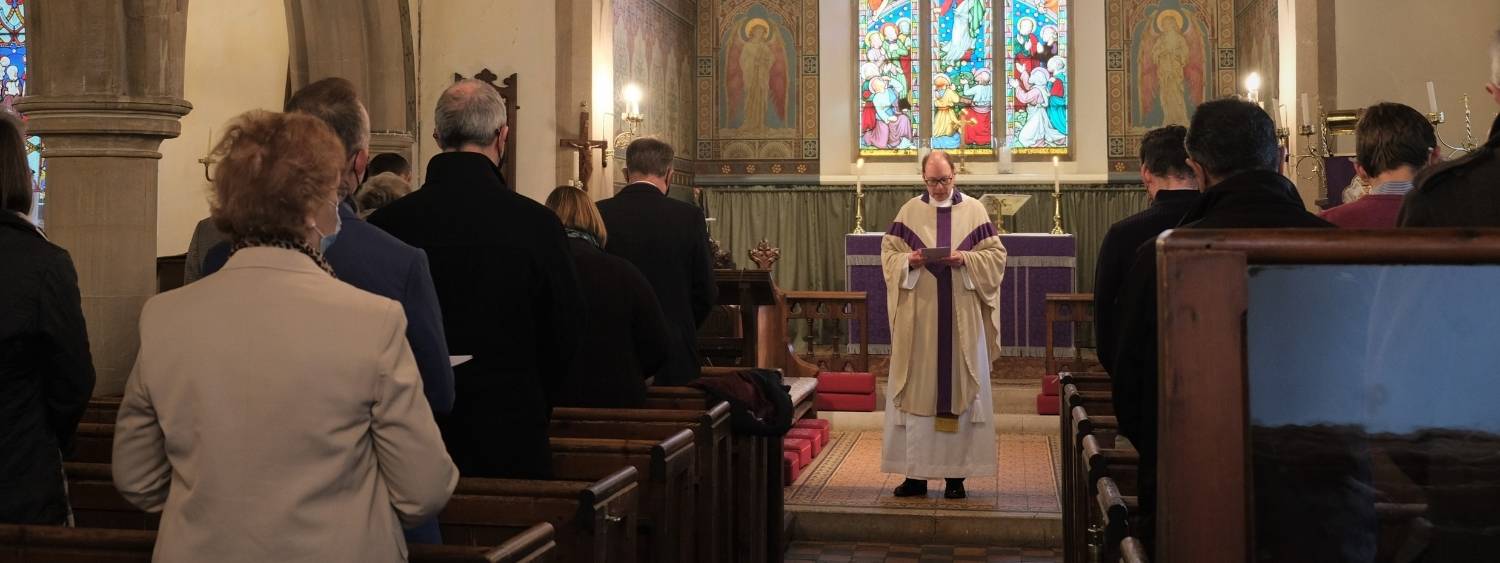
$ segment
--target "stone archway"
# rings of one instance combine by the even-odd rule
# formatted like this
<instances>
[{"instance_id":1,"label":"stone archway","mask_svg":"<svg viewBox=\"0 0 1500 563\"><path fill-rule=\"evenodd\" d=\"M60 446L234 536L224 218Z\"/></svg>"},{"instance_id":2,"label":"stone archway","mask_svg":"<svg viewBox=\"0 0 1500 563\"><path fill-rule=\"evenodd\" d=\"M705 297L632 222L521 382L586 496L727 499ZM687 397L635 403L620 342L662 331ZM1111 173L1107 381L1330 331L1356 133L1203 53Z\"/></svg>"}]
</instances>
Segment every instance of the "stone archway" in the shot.
<instances>
[{"instance_id":1,"label":"stone archway","mask_svg":"<svg viewBox=\"0 0 1500 563\"><path fill-rule=\"evenodd\" d=\"M416 72L409 0L285 0L289 41L288 94L314 81L331 76L340 76L354 82L369 111L372 131L371 153L395 152L414 162L414 131L418 130L416 107Z\"/></svg>"}]
</instances>

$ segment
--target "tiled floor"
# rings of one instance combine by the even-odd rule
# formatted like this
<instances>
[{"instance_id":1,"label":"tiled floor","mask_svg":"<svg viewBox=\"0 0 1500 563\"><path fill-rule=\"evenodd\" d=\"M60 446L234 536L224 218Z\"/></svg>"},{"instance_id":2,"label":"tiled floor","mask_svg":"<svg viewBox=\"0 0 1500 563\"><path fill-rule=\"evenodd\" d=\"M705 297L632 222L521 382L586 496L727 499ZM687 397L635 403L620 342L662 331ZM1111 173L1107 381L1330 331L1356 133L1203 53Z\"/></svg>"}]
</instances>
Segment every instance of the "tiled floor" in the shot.
<instances>
[{"instance_id":1,"label":"tiled floor","mask_svg":"<svg viewBox=\"0 0 1500 563\"><path fill-rule=\"evenodd\" d=\"M1062 560L1060 552L1051 550L941 546L909 546L878 544L868 544L796 542L789 547L785 560L789 562L906 563L950 562L959 563L1056 563Z\"/></svg>"},{"instance_id":2,"label":"tiled floor","mask_svg":"<svg viewBox=\"0 0 1500 563\"><path fill-rule=\"evenodd\" d=\"M968 498L963 500L942 499L942 482L932 482L926 498L895 498L891 492L904 477L880 472L881 432L834 432L830 443L815 462L785 491L788 506L799 505L862 507L898 509L932 509L1026 513L1059 513L1057 455L1056 439L1048 436L1032 435L998 435L998 470L995 476L967 479Z\"/></svg>"}]
</instances>

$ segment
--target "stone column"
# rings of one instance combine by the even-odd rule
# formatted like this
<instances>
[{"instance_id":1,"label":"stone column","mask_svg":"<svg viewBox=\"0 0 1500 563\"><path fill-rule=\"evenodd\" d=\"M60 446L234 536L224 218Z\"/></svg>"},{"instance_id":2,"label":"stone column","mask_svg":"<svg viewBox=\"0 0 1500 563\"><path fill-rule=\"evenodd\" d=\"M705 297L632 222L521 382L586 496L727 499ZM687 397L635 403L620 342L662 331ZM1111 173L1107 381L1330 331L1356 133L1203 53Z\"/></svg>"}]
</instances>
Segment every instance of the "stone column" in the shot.
<instances>
[{"instance_id":1,"label":"stone column","mask_svg":"<svg viewBox=\"0 0 1500 563\"><path fill-rule=\"evenodd\" d=\"M46 219L49 238L69 251L79 274L82 302L97 376L96 395L120 393L134 363L139 343L138 320L143 303L155 293L157 179L160 141L179 135L179 119L192 108L182 97L187 0L126 0L102 4L88 0L50 0L29 3L31 82L17 108L27 116L29 133L41 135L48 171Z\"/></svg>"}]
</instances>

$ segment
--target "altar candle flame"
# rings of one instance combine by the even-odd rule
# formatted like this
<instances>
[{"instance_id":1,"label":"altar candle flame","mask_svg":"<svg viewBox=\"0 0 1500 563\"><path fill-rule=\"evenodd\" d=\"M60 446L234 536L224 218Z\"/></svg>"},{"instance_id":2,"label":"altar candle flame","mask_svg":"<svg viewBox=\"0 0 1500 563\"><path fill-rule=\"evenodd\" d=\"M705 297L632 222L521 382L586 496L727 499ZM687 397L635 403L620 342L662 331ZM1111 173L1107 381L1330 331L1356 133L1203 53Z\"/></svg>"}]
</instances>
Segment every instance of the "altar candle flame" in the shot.
<instances>
[{"instance_id":1,"label":"altar candle flame","mask_svg":"<svg viewBox=\"0 0 1500 563\"><path fill-rule=\"evenodd\" d=\"M1054 171L1054 192L1060 194L1060 161L1058 156L1053 156L1052 160Z\"/></svg>"}]
</instances>

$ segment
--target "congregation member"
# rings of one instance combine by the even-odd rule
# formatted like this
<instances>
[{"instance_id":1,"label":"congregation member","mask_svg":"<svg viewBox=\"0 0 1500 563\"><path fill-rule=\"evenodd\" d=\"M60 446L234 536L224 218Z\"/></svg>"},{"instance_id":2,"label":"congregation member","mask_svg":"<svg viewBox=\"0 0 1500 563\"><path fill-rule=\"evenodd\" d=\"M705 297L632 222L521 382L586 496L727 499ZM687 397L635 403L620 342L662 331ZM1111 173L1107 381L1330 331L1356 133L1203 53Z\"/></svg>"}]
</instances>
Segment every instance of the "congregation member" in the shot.
<instances>
[{"instance_id":1,"label":"congregation member","mask_svg":"<svg viewBox=\"0 0 1500 563\"><path fill-rule=\"evenodd\" d=\"M346 172L343 143L325 123L309 115L257 112L242 115L228 129L213 154L220 158L210 205L215 224L234 241L233 253L223 270L192 285L150 298L140 316L140 348L117 415L111 466L116 487L124 498L144 511L162 513L153 556L155 561L302 561L334 562L405 561L407 548L400 531L439 513L459 480L426 400L416 360L406 340L406 321L400 304L339 281L323 254L339 232L338 187Z\"/></svg>"},{"instance_id":2,"label":"congregation member","mask_svg":"<svg viewBox=\"0 0 1500 563\"><path fill-rule=\"evenodd\" d=\"M1186 163L1187 156L1184 144L1187 131L1182 125L1173 125L1149 131L1143 136L1140 146L1141 163L1140 172L1150 203L1146 209L1112 225L1102 240L1097 261L1095 291L1095 329L1098 357L1106 371L1112 371L1115 340L1118 336L1118 322L1114 315L1115 299L1140 246L1155 239L1161 232L1176 226L1200 195L1197 179Z\"/></svg>"},{"instance_id":3,"label":"congregation member","mask_svg":"<svg viewBox=\"0 0 1500 563\"><path fill-rule=\"evenodd\" d=\"M1222 99L1201 104L1193 115L1185 139L1187 164L1204 192L1183 217L1179 228L1333 228L1332 224L1308 212L1291 181L1279 173L1280 152L1272 119L1256 104L1236 99ZM1154 542L1153 519L1155 515L1158 406L1158 342L1156 246L1153 239L1141 245L1116 299L1117 341L1111 378L1113 404L1121 432L1140 453L1139 487L1143 541Z\"/></svg>"},{"instance_id":4,"label":"congregation member","mask_svg":"<svg viewBox=\"0 0 1500 563\"><path fill-rule=\"evenodd\" d=\"M694 205L667 197L674 153L670 145L655 138L641 138L630 143L627 150L625 175L628 183L614 197L598 202L598 209L611 236L606 251L631 262L644 274L657 296L671 332L672 346L666 365L655 375L655 385L683 385L697 379L701 363L697 350L697 332L716 302L717 290L713 277L706 222L702 210Z\"/></svg>"},{"instance_id":5,"label":"congregation member","mask_svg":"<svg viewBox=\"0 0 1500 563\"><path fill-rule=\"evenodd\" d=\"M363 219L378 210L410 193L411 187L407 180L393 172L384 172L367 179L356 192L355 201L359 210L359 216Z\"/></svg>"},{"instance_id":6,"label":"congregation member","mask_svg":"<svg viewBox=\"0 0 1500 563\"><path fill-rule=\"evenodd\" d=\"M1398 218L1401 227L1500 227L1500 192L1495 189L1500 183L1500 116L1497 116L1490 129L1488 141L1462 158L1428 167L1415 180L1415 187L1406 196ZM1490 43L1491 73L1485 88L1496 106L1500 106L1500 31L1496 31Z\"/></svg>"},{"instance_id":7,"label":"congregation member","mask_svg":"<svg viewBox=\"0 0 1500 563\"><path fill-rule=\"evenodd\" d=\"M571 254L579 276L588 324L581 327L581 349L589 351L577 357L559 390L556 406L602 408L643 408L647 400L645 379L665 365L670 347L667 325L656 296L643 274L627 260L603 252L608 240L608 232L595 205L585 191L569 186L559 186L547 197L546 206L558 215L564 226Z\"/></svg>"},{"instance_id":8,"label":"congregation member","mask_svg":"<svg viewBox=\"0 0 1500 563\"><path fill-rule=\"evenodd\" d=\"M208 257L210 250L220 245L227 244L229 237L215 226L212 218L208 217L201 220L196 224L186 252L184 266L184 285L192 283L207 275L203 269Z\"/></svg>"},{"instance_id":9,"label":"congregation member","mask_svg":"<svg viewBox=\"0 0 1500 563\"><path fill-rule=\"evenodd\" d=\"M366 169L370 132L368 114L352 83L343 78L331 77L314 82L295 92L285 105L285 111L313 116L329 126L342 143L344 157L337 184L339 229L323 254L339 279L357 288L400 302L406 317L406 338L417 360L427 402L435 414L449 413L454 403L454 377L448 354L441 312L425 252L407 244L366 222L355 213L351 197ZM408 532L407 539L414 543L441 543L440 531L435 518ZM212 250L203 271L210 276L223 266L230 253L230 245L225 243Z\"/></svg>"},{"instance_id":10,"label":"congregation member","mask_svg":"<svg viewBox=\"0 0 1500 563\"><path fill-rule=\"evenodd\" d=\"M0 479L0 523L61 525L72 523L61 460L71 452L75 432L96 382L82 308L77 274L68 251L54 244L27 218L33 207L32 176L26 157L22 122L13 115L0 112L0 266L0 379Z\"/></svg>"},{"instance_id":11,"label":"congregation member","mask_svg":"<svg viewBox=\"0 0 1500 563\"><path fill-rule=\"evenodd\" d=\"M367 181L375 176L386 173L393 173L409 184L412 182L412 167L409 161L401 155L396 153L382 153L371 158L363 180Z\"/></svg>"},{"instance_id":12,"label":"congregation member","mask_svg":"<svg viewBox=\"0 0 1500 563\"><path fill-rule=\"evenodd\" d=\"M929 479L946 479L945 499L966 498L965 477L993 477L997 469L994 410L990 375L991 361L999 356L998 296L1008 254L982 203L957 191L952 160L946 152L932 151L922 158L922 172L927 192L904 203L882 240L882 261L892 338L881 470L907 476L894 492L897 497L926 496ZM938 251L942 256L927 256L926 250Z\"/></svg>"},{"instance_id":13,"label":"congregation member","mask_svg":"<svg viewBox=\"0 0 1500 563\"><path fill-rule=\"evenodd\" d=\"M457 399L451 415L438 419L449 451L465 476L545 479L552 475L548 435L551 407L559 385L579 350L577 336L584 325L580 288L561 222L548 208L507 188L499 170L508 131L504 100L490 84L469 78L455 83L442 93L435 107L434 136L442 151L429 160L423 188L372 214L369 221L400 239L426 251L430 260L451 354L470 358L455 367Z\"/></svg>"},{"instance_id":14,"label":"congregation member","mask_svg":"<svg viewBox=\"0 0 1500 563\"><path fill-rule=\"evenodd\" d=\"M1426 116L1408 106L1392 103L1381 103L1365 108L1355 128L1356 146L1355 174L1362 182L1370 186L1369 192L1356 200L1324 211L1320 216L1342 228L1369 229L1395 229L1404 196L1413 188L1412 180L1421 169L1439 161L1441 157L1434 128Z\"/></svg>"}]
</instances>

